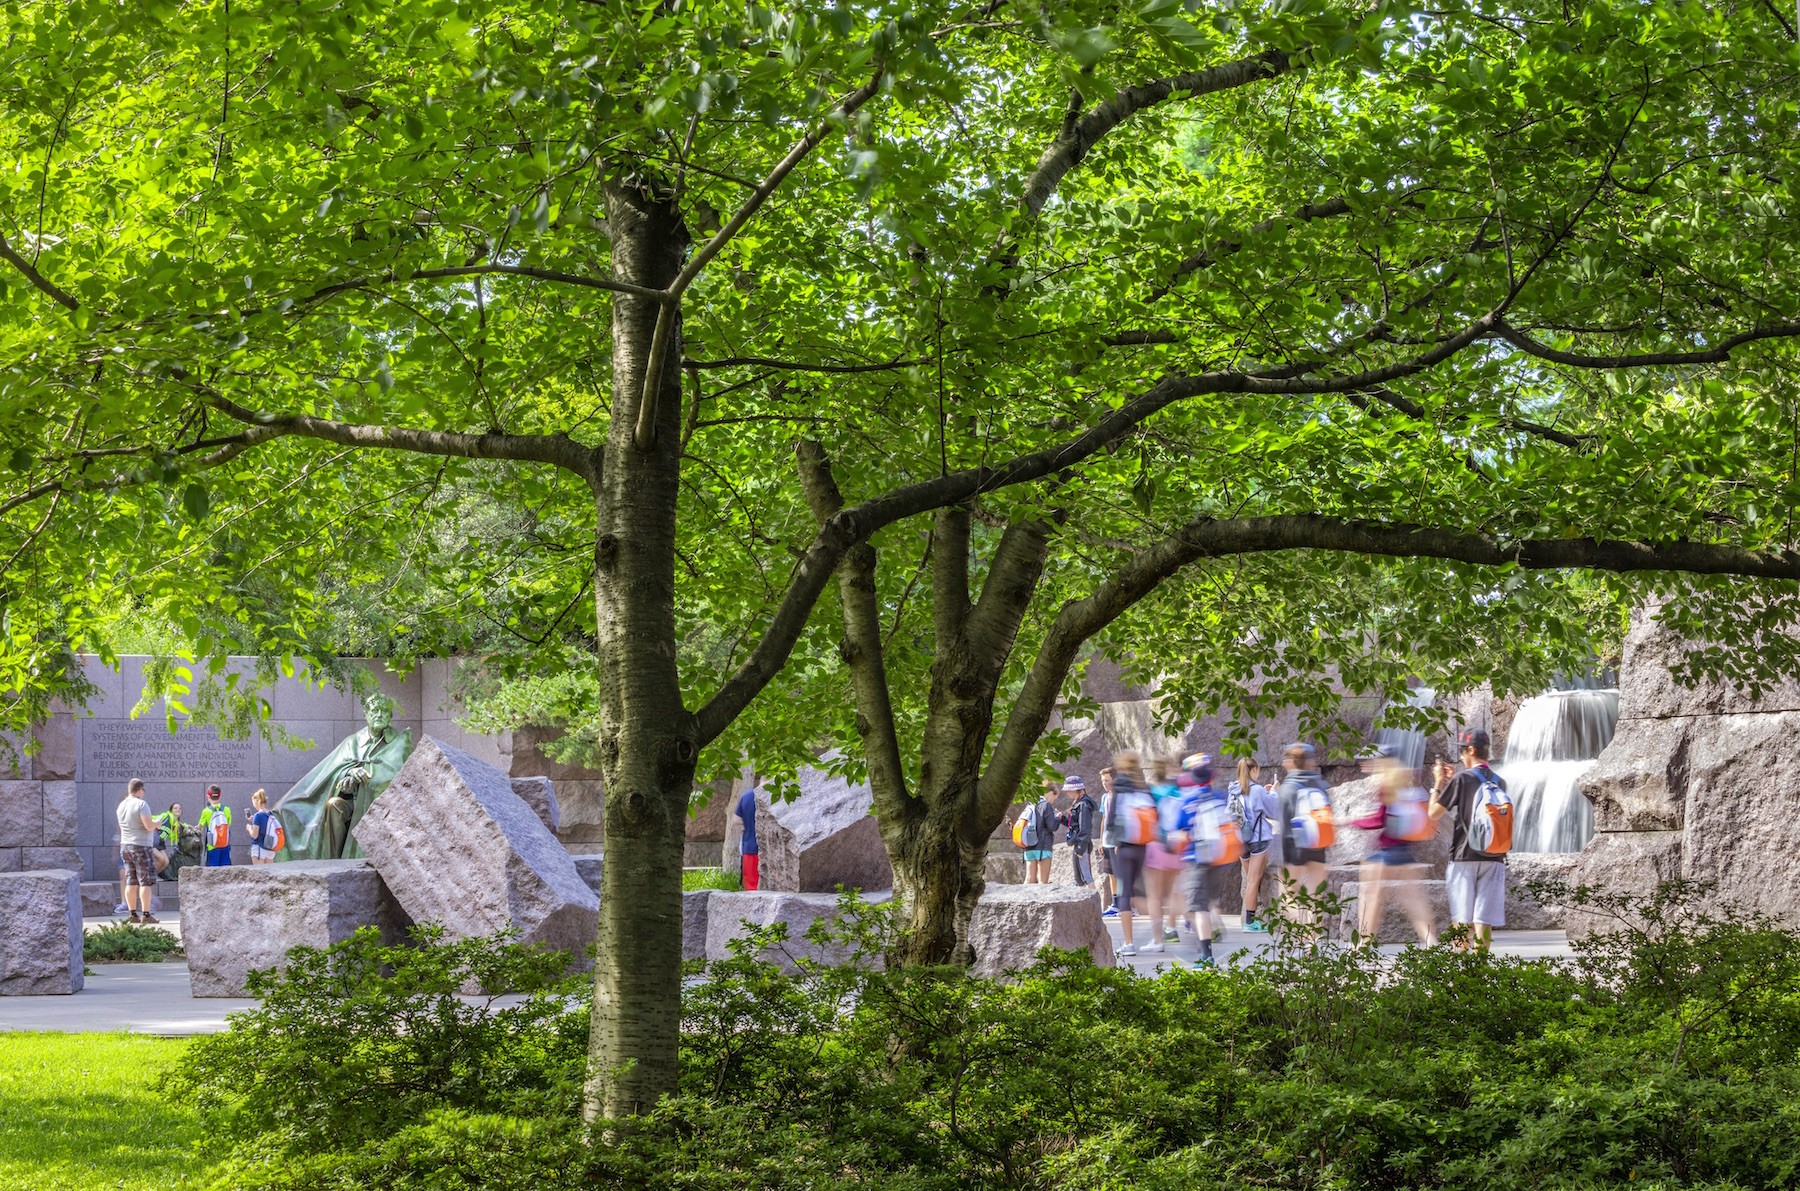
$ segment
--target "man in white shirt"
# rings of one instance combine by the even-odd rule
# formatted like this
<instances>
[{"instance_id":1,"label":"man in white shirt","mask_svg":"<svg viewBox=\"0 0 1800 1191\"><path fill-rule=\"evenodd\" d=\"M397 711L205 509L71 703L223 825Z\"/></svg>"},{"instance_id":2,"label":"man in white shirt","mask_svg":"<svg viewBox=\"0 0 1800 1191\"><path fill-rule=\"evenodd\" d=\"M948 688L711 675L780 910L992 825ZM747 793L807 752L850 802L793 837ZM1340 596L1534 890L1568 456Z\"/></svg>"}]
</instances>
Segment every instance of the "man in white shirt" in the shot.
<instances>
[{"instance_id":1,"label":"man in white shirt","mask_svg":"<svg viewBox=\"0 0 1800 1191\"><path fill-rule=\"evenodd\" d=\"M126 868L126 905L133 923L153 924L160 921L151 914L151 904L156 878L156 866L153 844L157 837L157 826L143 797L144 782L135 778L129 782L126 794L117 806L117 819L120 831L121 852Z\"/></svg>"}]
</instances>

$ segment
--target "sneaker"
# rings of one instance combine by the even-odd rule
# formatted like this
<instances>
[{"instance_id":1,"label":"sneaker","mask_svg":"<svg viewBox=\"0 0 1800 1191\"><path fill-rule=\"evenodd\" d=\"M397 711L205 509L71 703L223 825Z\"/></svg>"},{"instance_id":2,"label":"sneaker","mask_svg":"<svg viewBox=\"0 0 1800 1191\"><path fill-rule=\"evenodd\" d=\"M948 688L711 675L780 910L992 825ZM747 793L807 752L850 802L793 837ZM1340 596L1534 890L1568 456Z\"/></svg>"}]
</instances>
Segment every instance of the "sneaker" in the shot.
<instances>
[{"instance_id":1,"label":"sneaker","mask_svg":"<svg viewBox=\"0 0 1800 1191\"><path fill-rule=\"evenodd\" d=\"M1211 934L1210 939L1211 943L1218 943L1223 941L1225 936L1225 932L1222 925L1215 928Z\"/></svg>"},{"instance_id":2,"label":"sneaker","mask_svg":"<svg viewBox=\"0 0 1800 1191\"><path fill-rule=\"evenodd\" d=\"M1108 907L1102 911L1102 918L1117 918L1120 912L1114 907Z\"/></svg>"},{"instance_id":3,"label":"sneaker","mask_svg":"<svg viewBox=\"0 0 1800 1191\"><path fill-rule=\"evenodd\" d=\"M1261 920L1253 919L1244 925L1243 929L1247 932L1252 933L1267 933L1268 928Z\"/></svg>"},{"instance_id":4,"label":"sneaker","mask_svg":"<svg viewBox=\"0 0 1800 1191\"><path fill-rule=\"evenodd\" d=\"M146 913L141 916L140 922L145 925L152 924L157 924L161 921L150 913Z\"/></svg>"},{"instance_id":5,"label":"sneaker","mask_svg":"<svg viewBox=\"0 0 1800 1191\"><path fill-rule=\"evenodd\" d=\"M1216 967L1216 959L1211 953L1198 956L1194 962L1194 966L1198 968L1211 968Z\"/></svg>"},{"instance_id":6,"label":"sneaker","mask_svg":"<svg viewBox=\"0 0 1800 1191\"><path fill-rule=\"evenodd\" d=\"M116 915L124 915L130 913L134 913L126 903L121 902L115 906L113 913Z\"/></svg>"},{"instance_id":7,"label":"sneaker","mask_svg":"<svg viewBox=\"0 0 1800 1191\"><path fill-rule=\"evenodd\" d=\"M1131 944L1126 944L1116 951L1116 956L1123 958L1133 957L1138 954L1138 950Z\"/></svg>"},{"instance_id":8,"label":"sneaker","mask_svg":"<svg viewBox=\"0 0 1800 1191\"><path fill-rule=\"evenodd\" d=\"M1166 928L1163 934L1163 941L1166 943L1179 943L1180 939L1180 934L1175 928Z\"/></svg>"},{"instance_id":9,"label":"sneaker","mask_svg":"<svg viewBox=\"0 0 1800 1191\"><path fill-rule=\"evenodd\" d=\"M1144 945L1140 950L1146 953L1160 953L1164 951L1165 947L1163 942L1154 941Z\"/></svg>"}]
</instances>

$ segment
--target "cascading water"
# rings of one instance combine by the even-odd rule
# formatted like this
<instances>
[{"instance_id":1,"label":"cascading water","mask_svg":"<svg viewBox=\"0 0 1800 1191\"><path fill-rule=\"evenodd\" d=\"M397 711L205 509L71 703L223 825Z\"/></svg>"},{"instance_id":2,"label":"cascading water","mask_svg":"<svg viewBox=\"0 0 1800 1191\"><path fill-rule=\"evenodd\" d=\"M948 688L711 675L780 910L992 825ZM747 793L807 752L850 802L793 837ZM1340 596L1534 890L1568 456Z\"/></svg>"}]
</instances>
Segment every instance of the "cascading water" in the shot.
<instances>
[{"instance_id":1,"label":"cascading water","mask_svg":"<svg viewBox=\"0 0 1800 1191\"><path fill-rule=\"evenodd\" d=\"M1578 780L1613 738L1618 718L1618 689L1557 690L1531 698L1523 702L1508 734L1506 759L1495 767L1506 782L1517 812L1513 846L1515 852L1579 852L1593 833L1593 808L1577 787Z\"/></svg>"},{"instance_id":2,"label":"cascading water","mask_svg":"<svg viewBox=\"0 0 1800 1191\"><path fill-rule=\"evenodd\" d=\"M1376 738L1378 744L1391 750L1396 758L1416 772L1421 772L1425 763L1426 733L1420 730L1399 728L1382 728L1377 731ZM1407 691L1407 704L1414 708L1430 708L1435 700L1435 692L1432 688L1419 687Z\"/></svg>"}]
</instances>

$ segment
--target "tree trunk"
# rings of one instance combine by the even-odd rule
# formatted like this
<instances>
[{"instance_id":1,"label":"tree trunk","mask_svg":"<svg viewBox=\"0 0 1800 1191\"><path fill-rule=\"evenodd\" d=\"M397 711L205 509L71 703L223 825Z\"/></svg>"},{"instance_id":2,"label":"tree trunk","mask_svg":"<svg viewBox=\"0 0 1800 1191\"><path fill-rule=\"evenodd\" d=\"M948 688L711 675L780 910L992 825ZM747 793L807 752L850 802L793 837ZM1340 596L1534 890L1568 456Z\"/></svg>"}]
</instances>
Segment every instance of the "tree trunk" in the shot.
<instances>
[{"instance_id":1,"label":"tree trunk","mask_svg":"<svg viewBox=\"0 0 1800 1191\"><path fill-rule=\"evenodd\" d=\"M630 295L615 298L612 325L613 398L608 439L598 480L595 576L601 693L600 761L605 781L606 849L585 1104L587 1119L612 1119L648 1110L677 1083L680 1010L681 884L685 824L698 750L696 726L682 701L675 654L674 556L680 458L680 368L666 366L646 426L652 436L642 447L634 440L659 303ZM614 277L639 285L664 289L680 271L688 238L675 204L645 180L612 180L606 189ZM672 310L665 359L680 360L679 311Z\"/></svg>"},{"instance_id":2,"label":"tree trunk","mask_svg":"<svg viewBox=\"0 0 1800 1191\"><path fill-rule=\"evenodd\" d=\"M914 813L901 822L882 825L893 871L895 895L903 905L902 931L889 958L891 964L902 965L970 964L974 958L969 941L969 926L976 903L983 891L987 836L970 830L974 782L972 774L964 774L962 798L947 791L922 791Z\"/></svg>"}]
</instances>

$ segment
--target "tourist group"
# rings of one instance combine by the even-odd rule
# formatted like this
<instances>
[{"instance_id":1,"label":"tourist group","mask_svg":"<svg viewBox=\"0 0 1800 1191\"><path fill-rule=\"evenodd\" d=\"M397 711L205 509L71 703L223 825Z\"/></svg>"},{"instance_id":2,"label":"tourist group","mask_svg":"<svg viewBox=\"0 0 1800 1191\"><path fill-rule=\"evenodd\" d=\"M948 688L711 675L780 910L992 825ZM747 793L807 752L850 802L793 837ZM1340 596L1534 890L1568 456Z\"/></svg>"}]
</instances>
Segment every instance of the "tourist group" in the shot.
<instances>
[{"instance_id":1,"label":"tourist group","mask_svg":"<svg viewBox=\"0 0 1800 1191\"><path fill-rule=\"evenodd\" d=\"M1295 742L1284 749L1280 774L1264 785L1250 759L1237 760L1234 780L1221 786L1208 753L1144 761L1137 752L1120 752L1100 774L1102 790L1097 800L1080 776L1046 782L1042 797L1022 808L1012 827L1013 843L1024 852L1026 883L1049 883L1058 833L1070 852L1075 884L1094 885L1093 852L1099 844L1099 894L1122 928L1121 956L1160 952L1190 928L1202 965L1214 964L1213 946L1223 938L1221 911L1241 891L1244 928L1253 933L1269 929L1261 898L1266 874L1282 892L1283 918L1309 924L1326 886L1327 853L1337 838L1338 819L1313 746ZM1438 934L1422 892L1418 845L1434 837L1447 818L1452 835L1445 882L1458 946L1488 947L1492 929L1505 925L1506 852L1511 848L1514 808L1504 780L1489 766L1490 736L1477 728L1459 734L1460 766L1439 759L1427 790L1414 771L1387 750L1371 760L1379 779L1379 801L1372 813L1346 824L1379 833L1359 875L1358 933L1372 942L1379 926L1384 889L1403 905L1422 944L1435 945ZM1148 912L1148 940L1138 943L1135 920Z\"/></svg>"},{"instance_id":2,"label":"tourist group","mask_svg":"<svg viewBox=\"0 0 1800 1191\"><path fill-rule=\"evenodd\" d=\"M230 866L233 814L218 785L207 785L197 822L190 824L182 820L182 805L176 801L160 814L153 814L145 796L144 781L133 778L116 809L120 846L119 866L121 900L114 913L128 915L132 923L157 924L153 911L160 906L155 890L158 879L173 879L187 858L209 867ZM270 810L266 791L258 788L251 797L251 806L244 814L252 864L272 864L285 841L285 828L279 816Z\"/></svg>"}]
</instances>

